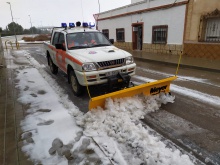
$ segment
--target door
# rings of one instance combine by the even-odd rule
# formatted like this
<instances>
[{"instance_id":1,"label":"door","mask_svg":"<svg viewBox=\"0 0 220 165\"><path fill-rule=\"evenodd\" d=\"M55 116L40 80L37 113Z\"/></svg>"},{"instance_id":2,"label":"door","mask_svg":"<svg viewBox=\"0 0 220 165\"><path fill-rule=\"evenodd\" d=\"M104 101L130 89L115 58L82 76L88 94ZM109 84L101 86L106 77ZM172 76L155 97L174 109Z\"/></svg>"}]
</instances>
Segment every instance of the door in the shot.
<instances>
[{"instance_id":1,"label":"door","mask_svg":"<svg viewBox=\"0 0 220 165\"><path fill-rule=\"evenodd\" d=\"M142 50L143 38L143 23L135 23L133 24L132 25L132 36L133 50Z\"/></svg>"},{"instance_id":2,"label":"door","mask_svg":"<svg viewBox=\"0 0 220 165\"><path fill-rule=\"evenodd\" d=\"M142 26L138 26L137 29L137 50L142 50Z\"/></svg>"},{"instance_id":3,"label":"door","mask_svg":"<svg viewBox=\"0 0 220 165\"><path fill-rule=\"evenodd\" d=\"M66 51L61 49L56 49L56 58L57 64L61 70L64 70L62 71L66 72L66 63L65 61ZM64 35L63 33L60 33L58 41L59 44L63 44L63 46L66 50L66 45Z\"/></svg>"}]
</instances>

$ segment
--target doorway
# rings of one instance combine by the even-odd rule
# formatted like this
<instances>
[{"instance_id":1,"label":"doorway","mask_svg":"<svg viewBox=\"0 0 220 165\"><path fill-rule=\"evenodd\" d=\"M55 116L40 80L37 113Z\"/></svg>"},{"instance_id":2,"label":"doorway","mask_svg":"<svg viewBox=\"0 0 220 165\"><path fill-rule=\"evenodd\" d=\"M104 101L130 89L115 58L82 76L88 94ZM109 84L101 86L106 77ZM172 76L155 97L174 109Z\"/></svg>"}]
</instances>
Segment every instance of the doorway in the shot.
<instances>
[{"instance_id":1,"label":"doorway","mask_svg":"<svg viewBox=\"0 0 220 165\"><path fill-rule=\"evenodd\" d=\"M142 50L143 40L143 23L133 23L132 26L132 36L133 50Z\"/></svg>"}]
</instances>

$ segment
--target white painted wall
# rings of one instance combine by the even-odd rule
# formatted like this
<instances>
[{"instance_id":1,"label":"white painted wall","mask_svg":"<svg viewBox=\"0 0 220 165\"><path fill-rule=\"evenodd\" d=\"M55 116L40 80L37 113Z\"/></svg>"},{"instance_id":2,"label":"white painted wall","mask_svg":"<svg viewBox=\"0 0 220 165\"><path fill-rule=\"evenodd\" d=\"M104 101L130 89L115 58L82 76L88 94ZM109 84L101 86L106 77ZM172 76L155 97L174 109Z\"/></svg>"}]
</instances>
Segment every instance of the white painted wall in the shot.
<instances>
[{"instance_id":1,"label":"white painted wall","mask_svg":"<svg viewBox=\"0 0 220 165\"><path fill-rule=\"evenodd\" d=\"M139 14L125 16L123 17L118 17L113 19L109 19L101 21L100 20L98 24L99 26L99 30L105 29L109 29L109 38L113 38L116 42L116 28L125 28L125 42L132 42L132 26L131 28L132 23L143 22L144 22L143 42L146 43L151 43L152 41L152 26L159 25L168 25L168 37L167 44L180 44L180 46L183 42L184 25L186 5L182 5L182 6L173 7L171 8L153 11ZM168 1L170 0L165 0Z\"/></svg>"},{"instance_id":2,"label":"white painted wall","mask_svg":"<svg viewBox=\"0 0 220 165\"><path fill-rule=\"evenodd\" d=\"M146 0L131 0L132 5L134 3L135 3L143 1L148 1Z\"/></svg>"},{"instance_id":3,"label":"white painted wall","mask_svg":"<svg viewBox=\"0 0 220 165\"><path fill-rule=\"evenodd\" d=\"M116 28L125 28L125 42L132 42L132 30L131 21L128 21L132 19L131 18L130 16L126 16L126 17L117 18L113 19L104 20L98 23L98 28L101 32L103 28L104 29L109 29L109 37L110 39L114 39L116 42Z\"/></svg>"},{"instance_id":4,"label":"white painted wall","mask_svg":"<svg viewBox=\"0 0 220 165\"><path fill-rule=\"evenodd\" d=\"M169 4L173 4L174 2L178 3L177 2L189 1L187 0L144 0L142 1L138 0L141 2L125 6L115 9L100 13L99 18L99 19L111 16L122 14L135 11L140 10L147 9L151 8L165 5Z\"/></svg>"}]
</instances>

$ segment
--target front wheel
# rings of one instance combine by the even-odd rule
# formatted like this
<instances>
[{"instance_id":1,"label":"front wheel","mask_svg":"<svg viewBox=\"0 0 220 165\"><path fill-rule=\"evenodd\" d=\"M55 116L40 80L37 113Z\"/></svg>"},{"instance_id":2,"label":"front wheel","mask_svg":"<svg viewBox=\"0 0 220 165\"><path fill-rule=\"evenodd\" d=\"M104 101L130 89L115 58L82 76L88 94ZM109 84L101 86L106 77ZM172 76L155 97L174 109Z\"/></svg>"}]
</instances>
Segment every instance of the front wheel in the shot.
<instances>
[{"instance_id":1,"label":"front wheel","mask_svg":"<svg viewBox=\"0 0 220 165\"><path fill-rule=\"evenodd\" d=\"M50 56L49 55L48 60L50 69L52 73L56 75L58 72L58 68L53 62Z\"/></svg>"},{"instance_id":2,"label":"front wheel","mask_svg":"<svg viewBox=\"0 0 220 165\"><path fill-rule=\"evenodd\" d=\"M78 96L82 95L84 91L84 87L80 85L78 81L74 71L72 69L69 74L69 78L70 82L74 95Z\"/></svg>"}]
</instances>

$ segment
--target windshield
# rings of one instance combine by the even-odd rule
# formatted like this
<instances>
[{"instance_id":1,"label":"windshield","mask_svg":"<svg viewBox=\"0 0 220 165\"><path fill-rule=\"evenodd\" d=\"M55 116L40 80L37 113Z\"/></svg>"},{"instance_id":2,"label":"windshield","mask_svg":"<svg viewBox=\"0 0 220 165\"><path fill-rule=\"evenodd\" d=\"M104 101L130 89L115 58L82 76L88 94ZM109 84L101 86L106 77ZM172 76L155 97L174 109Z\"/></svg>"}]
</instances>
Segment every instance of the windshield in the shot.
<instances>
[{"instance_id":1,"label":"windshield","mask_svg":"<svg viewBox=\"0 0 220 165\"><path fill-rule=\"evenodd\" d=\"M67 34L67 45L68 49L72 50L73 49L87 48L103 46L108 46L113 45L110 42L102 33L98 32L83 32L79 33L73 33Z\"/></svg>"}]
</instances>

